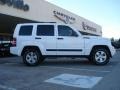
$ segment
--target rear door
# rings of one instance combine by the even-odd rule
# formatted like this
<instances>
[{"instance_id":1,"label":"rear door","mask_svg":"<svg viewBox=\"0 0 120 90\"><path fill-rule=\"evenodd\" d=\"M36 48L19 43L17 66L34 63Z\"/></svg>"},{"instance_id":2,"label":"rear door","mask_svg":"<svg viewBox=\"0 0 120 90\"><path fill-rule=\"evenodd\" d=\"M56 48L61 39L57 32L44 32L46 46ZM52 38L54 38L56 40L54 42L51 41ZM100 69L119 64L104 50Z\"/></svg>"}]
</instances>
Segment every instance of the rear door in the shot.
<instances>
[{"instance_id":1,"label":"rear door","mask_svg":"<svg viewBox=\"0 0 120 90\"><path fill-rule=\"evenodd\" d=\"M55 26L53 25L37 25L36 35L35 39L37 43L40 43L38 44L43 46L42 47L41 49L43 49L45 55L56 55L56 51L53 51L53 49L56 49L56 41L55 30Z\"/></svg>"},{"instance_id":2,"label":"rear door","mask_svg":"<svg viewBox=\"0 0 120 90\"><path fill-rule=\"evenodd\" d=\"M58 29L57 44L57 55L70 55L70 56L74 55L72 56L77 55L83 55L84 45L84 41L82 37L75 31L71 28L72 27L62 25L58 25Z\"/></svg>"}]
</instances>

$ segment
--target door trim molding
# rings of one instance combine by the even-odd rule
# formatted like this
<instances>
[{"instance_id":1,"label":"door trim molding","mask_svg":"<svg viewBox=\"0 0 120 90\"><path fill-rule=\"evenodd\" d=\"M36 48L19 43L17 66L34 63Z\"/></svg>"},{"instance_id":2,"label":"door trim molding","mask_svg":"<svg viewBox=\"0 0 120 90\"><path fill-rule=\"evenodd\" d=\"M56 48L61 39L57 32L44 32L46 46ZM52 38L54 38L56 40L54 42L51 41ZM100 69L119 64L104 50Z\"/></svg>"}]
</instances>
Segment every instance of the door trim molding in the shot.
<instances>
[{"instance_id":1,"label":"door trim molding","mask_svg":"<svg viewBox=\"0 0 120 90\"><path fill-rule=\"evenodd\" d=\"M84 50L80 49L46 49L46 51L64 51L69 52L67 51L78 52L82 52Z\"/></svg>"}]
</instances>

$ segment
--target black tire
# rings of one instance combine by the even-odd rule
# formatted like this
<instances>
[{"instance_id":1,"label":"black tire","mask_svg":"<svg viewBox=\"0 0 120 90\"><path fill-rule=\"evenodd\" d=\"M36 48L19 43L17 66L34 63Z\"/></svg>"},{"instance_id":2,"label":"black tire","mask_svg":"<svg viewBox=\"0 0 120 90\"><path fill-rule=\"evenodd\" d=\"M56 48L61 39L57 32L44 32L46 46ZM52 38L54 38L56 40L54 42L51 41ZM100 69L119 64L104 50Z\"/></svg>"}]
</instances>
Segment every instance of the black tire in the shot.
<instances>
[{"instance_id":1,"label":"black tire","mask_svg":"<svg viewBox=\"0 0 120 90\"><path fill-rule=\"evenodd\" d=\"M107 49L103 48L94 48L91 53L90 58L89 56L89 61L96 65L105 65L109 62L110 58L110 55Z\"/></svg>"},{"instance_id":2,"label":"black tire","mask_svg":"<svg viewBox=\"0 0 120 90\"><path fill-rule=\"evenodd\" d=\"M23 55L23 62L28 66L36 66L43 62L44 58L43 57L39 51L35 49L26 49Z\"/></svg>"}]
</instances>

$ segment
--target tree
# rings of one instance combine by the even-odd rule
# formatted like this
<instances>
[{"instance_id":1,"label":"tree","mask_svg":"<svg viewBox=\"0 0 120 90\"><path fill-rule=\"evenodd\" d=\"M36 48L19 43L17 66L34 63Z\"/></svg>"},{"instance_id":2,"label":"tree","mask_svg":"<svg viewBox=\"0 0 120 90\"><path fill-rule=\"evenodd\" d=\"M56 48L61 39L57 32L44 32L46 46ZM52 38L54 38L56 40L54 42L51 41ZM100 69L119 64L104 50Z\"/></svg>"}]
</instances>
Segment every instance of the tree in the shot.
<instances>
[{"instance_id":1,"label":"tree","mask_svg":"<svg viewBox=\"0 0 120 90\"><path fill-rule=\"evenodd\" d=\"M119 49L120 47L120 40L119 38L118 43Z\"/></svg>"},{"instance_id":2,"label":"tree","mask_svg":"<svg viewBox=\"0 0 120 90\"><path fill-rule=\"evenodd\" d=\"M111 38L111 42L114 42L115 41L113 37Z\"/></svg>"},{"instance_id":3,"label":"tree","mask_svg":"<svg viewBox=\"0 0 120 90\"><path fill-rule=\"evenodd\" d=\"M120 39L118 41L120 44Z\"/></svg>"},{"instance_id":4,"label":"tree","mask_svg":"<svg viewBox=\"0 0 120 90\"><path fill-rule=\"evenodd\" d=\"M120 40L119 38L116 42L116 48L119 49L120 47Z\"/></svg>"},{"instance_id":5,"label":"tree","mask_svg":"<svg viewBox=\"0 0 120 90\"><path fill-rule=\"evenodd\" d=\"M111 42L113 46L117 49L119 49L120 47L120 39L118 40L114 40L114 38L111 38Z\"/></svg>"}]
</instances>

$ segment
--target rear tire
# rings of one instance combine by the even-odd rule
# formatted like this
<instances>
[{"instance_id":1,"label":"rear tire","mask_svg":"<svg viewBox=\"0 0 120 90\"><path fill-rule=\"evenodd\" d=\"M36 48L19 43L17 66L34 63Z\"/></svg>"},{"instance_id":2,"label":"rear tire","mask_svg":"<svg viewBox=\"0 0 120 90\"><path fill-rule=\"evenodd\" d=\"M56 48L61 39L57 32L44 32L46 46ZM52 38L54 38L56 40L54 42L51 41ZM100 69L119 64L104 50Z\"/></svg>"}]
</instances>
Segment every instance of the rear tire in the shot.
<instances>
[{"instance_id":1,"label":"rear tire","mask_svg":"<svg viewBox=\"0 0 120 90\"><path fill-rule=\"evenodd\" d=\"M94 48L94 49L91 54L89 58L90 62L94 63L92 64L101 65L105 65L109 62L110 58L110 54L109 54L108 50L107 50L104 48Z\"/></svg>"},{"instance_id":2,"label":"rear tire","mask_svg":"<svg viewBox=\"0 0 120 90\"><path fill-rule=\"evenodd\" d=\"M36 66L43 62L44 58L43 57L39 51L35 49L26 49L23 55L23 62L28 66Z\"/></svg>"}]
</instances>

